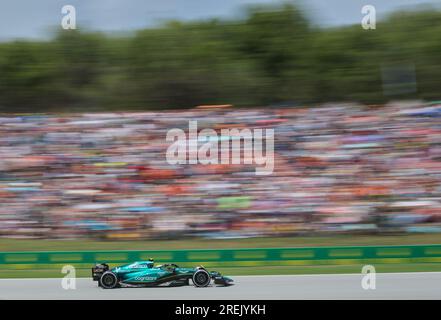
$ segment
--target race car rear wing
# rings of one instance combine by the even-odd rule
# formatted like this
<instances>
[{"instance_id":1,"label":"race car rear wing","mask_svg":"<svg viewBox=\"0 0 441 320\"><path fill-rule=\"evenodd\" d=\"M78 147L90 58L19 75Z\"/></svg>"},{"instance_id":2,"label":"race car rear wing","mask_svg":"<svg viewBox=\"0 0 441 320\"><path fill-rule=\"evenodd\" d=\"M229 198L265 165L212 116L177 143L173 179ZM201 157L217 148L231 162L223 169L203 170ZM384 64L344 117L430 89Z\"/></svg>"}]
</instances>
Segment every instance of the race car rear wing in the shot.
<instances>
[{"instance_id":1,"label":"race car rear wing","mask_svg":"<svg viewBox=\"0 0 441 320\"><path fill-rule=\"evenodd\" d=\"M92 275L93 281L98 281L101 277L103 273L109 270L109 268L108 264L104 263L100 263L102 264L97 264L93 267L92 268Z\"/></svg>"}]
</instances>

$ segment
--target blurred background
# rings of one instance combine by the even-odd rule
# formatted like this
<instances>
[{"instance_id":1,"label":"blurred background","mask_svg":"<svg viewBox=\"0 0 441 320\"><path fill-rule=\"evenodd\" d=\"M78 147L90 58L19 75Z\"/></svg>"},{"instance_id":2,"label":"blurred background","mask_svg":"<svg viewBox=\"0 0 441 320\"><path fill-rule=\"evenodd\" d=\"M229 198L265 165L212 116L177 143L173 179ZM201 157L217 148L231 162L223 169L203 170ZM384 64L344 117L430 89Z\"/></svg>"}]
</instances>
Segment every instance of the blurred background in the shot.
<instances>
[{"instance_id":1,"label":"blurred background","mask_svg":"<svg viewBox=\"0 0 441 320\"><path fill-rule=\"evenodd\" d=\"M362 1L297 1L280 3L272 1L226 1L223 5L192 0L188 6L165 1L165 5L137 1L87 4L83 1L71 1L77 8L77 30L64 30L60 27L62 2L49 0L31 4L26 12L17 10L19 2L3 3L0 54L0 237L38 239L162 239L209 238L213 239L341 234L401 234L441 232L441 120L441 9L437 1L370 1L377 9L376 30L365 30L360 26ZM171 165L166 162L166 132L173 128L188 129L188 120L198 120L198 128L271 128L275 130L275 169L271 176L255 176L255 165ZM201 105L226 105L230 107L196 108Z\"/></svg>"}]
</instances>

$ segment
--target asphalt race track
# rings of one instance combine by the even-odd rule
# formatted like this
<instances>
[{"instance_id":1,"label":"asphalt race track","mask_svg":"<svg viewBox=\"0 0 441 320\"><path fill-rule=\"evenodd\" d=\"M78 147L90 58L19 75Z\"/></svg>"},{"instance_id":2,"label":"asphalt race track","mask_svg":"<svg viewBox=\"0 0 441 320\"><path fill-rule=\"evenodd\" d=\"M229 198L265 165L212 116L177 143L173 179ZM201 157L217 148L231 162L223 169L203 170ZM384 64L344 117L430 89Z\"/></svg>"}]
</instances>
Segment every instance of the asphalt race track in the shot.
<instances>
[{"instance_id":1,"label":"asphalt race track","mask_svg":"<svg viewBox=\"0 0 441 320\"><path fill-rule=\"evenodd\" d=\"M61 279L0 279L0 299L101 299L184 299L188 300L209 299L225 299L229 300L240 299L250 300L257 299L269 300L274 299L414 299L441 299L441 272L429 272L427 273L389 273L376 275L376 290L364 290L361 285L363 274L322 275L261 276L239 276L233 277L236 284L229 287L215 287L197 288L192 286L169 288L165 287L141 288L123 288L107 290L97 287L97 283L90 279L82 278L76 280L76 290L66 290L61 287Z\"/></svg>"}]
</instances>

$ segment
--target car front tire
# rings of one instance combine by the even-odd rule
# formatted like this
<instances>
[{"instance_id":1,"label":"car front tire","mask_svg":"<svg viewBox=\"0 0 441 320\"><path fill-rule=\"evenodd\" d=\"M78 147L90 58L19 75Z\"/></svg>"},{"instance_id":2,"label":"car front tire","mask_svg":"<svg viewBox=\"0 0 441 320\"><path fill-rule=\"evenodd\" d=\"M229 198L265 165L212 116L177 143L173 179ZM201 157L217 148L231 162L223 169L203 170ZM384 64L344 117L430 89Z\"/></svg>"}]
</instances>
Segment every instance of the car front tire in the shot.
<instances>
[{"instance_id":1,"label":"car front tire","mask_svg":"<svg viewBox=\"0 0 441 320\"><path fill-rule=\"evenodd\" d=\"M211 280L211 278L209 274L206 270L202 269L198 269L193 275L192 280L195 286L198 287L205 287L209 285Z\"/></svg>"}]
</instances>

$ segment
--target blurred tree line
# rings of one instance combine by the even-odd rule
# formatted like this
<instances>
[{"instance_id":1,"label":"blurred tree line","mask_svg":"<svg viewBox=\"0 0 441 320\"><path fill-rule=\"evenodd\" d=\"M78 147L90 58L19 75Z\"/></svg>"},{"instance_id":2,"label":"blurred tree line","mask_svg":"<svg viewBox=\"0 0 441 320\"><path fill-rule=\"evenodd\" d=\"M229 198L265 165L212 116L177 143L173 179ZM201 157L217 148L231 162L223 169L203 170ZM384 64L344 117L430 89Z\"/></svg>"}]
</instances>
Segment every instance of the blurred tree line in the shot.
<instances>
[{"instance_id":1,"label":"blurred tree line","mask_svg":"<svg viewBox=\"0 0 441 320\"><path fill-rule=\"evenodd\" d=\"M174 21L157 28L141 30L130 36L112 36L75 30L61 30L51 41L17 41L0 44L0 111L5 112L111 110L185 108L203 104L229 103L238 106L255 106L289 104L293 105L337 101L358 101L368 103L378 103L397 98L439 99L441 75L441 11L397 12L377 24L377 30L365 30L359 25L325 29L312 26L298 9L289 4L276 7L252 7L242 20L218 20L184 23Z\"/></svg>"}]
</instances>

